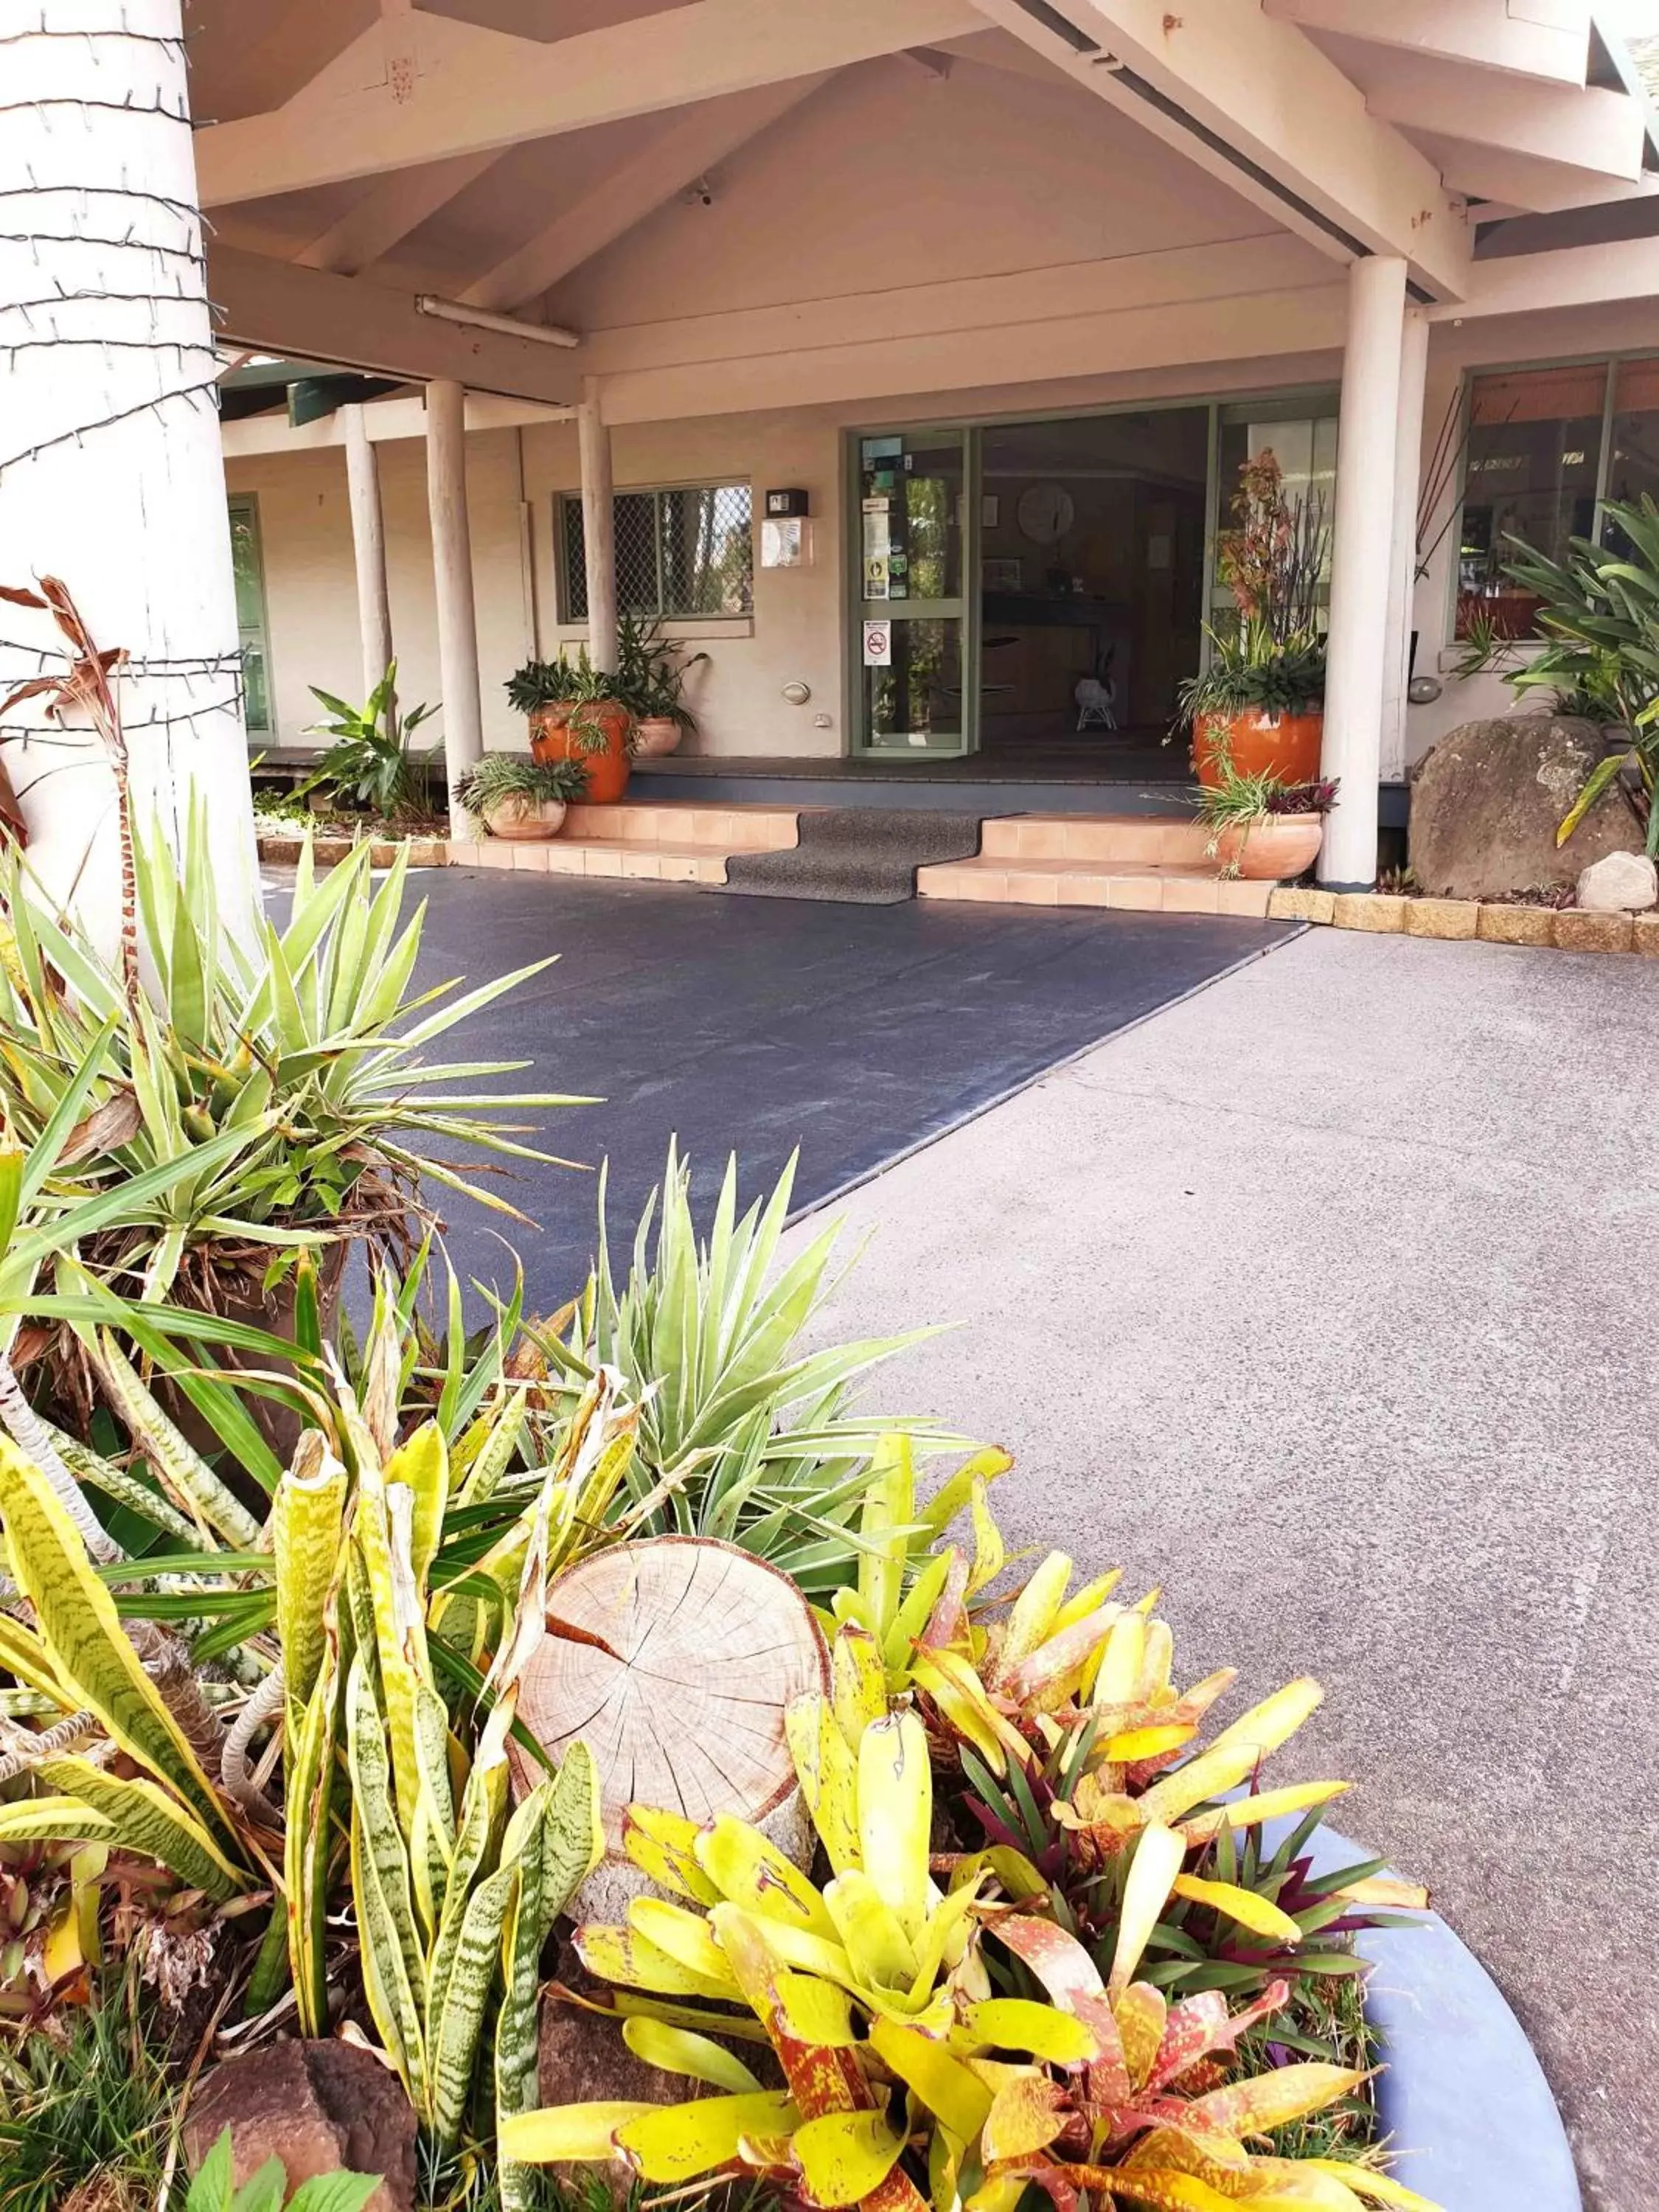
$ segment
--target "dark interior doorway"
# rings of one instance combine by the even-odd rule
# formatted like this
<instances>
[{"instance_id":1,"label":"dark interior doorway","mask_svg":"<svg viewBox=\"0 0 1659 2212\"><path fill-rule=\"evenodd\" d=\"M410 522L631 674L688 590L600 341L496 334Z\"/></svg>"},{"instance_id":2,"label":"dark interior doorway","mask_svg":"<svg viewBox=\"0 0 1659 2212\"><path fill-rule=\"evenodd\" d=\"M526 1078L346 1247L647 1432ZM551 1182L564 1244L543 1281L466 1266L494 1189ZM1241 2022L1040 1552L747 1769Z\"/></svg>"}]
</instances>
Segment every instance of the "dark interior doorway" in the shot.
<instances>
[{"instance_id":1,"label":"dark interior doorway","mask_svg":"<svg viewBox=\"0 0 1659 2212\"><path fill-rule=\"evenodd\" d=\"M983 431L981 549L981 752L992 758L1035 756L1110 772L1159 742L1172 724L1180 683L1198 670L1201 644L1211 410L1198 405L1007 425Z\"/></svg>"}]
</instances>

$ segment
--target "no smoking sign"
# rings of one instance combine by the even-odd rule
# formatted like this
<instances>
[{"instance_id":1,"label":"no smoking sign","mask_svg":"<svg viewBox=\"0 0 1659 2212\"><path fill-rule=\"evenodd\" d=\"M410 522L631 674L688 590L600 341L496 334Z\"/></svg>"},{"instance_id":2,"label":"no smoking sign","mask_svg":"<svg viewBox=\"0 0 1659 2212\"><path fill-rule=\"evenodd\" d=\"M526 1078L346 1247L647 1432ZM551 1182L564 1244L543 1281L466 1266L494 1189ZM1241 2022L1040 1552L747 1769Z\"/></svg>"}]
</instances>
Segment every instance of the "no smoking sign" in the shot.
<instances>
[{"instance_id":1,"label":"no smoking sign","mask_svg":"<svg viewBox=\"0 0 1659 2212\"><path fill-rule=\"evenodd\" d=\"M863 662L866 666L890 665L892 659L892 638L890 623L884 620L870 620L863 623Z\"/></svg>"}]
</instances>

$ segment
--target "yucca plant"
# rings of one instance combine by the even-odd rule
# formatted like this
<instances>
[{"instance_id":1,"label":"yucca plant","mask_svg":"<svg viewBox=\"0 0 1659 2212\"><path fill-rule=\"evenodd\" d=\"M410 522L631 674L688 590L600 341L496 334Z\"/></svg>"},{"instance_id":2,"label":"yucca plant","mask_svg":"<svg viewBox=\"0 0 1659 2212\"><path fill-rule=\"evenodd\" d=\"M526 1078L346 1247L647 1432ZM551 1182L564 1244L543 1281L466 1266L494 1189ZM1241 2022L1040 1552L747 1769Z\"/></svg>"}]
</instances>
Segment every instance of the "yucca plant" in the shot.
<instances>
[{"instance_id":1,"label":"yucca plant","mask_svg":"<svg viewBox=\"0 0 1659 2212\"><path fill-rule=\"evenodd\" d=\"M81 1261L119 1289L215 1310L258 1295L301 1251L356 1237L382 1243L403 1237L425 1180L522 1219L505 1199L432 1153L442 1143L541 1161L551 1157L516 1141L526 1133L509 1115L574 1103L558 1095L456 1092L450 1085L513 1071L528 1063L434 1064L426 1051L453 1026L549 964L542 960L435 1007L451 986L413 992L423 909L404 920L404 854L376 890L366 847L319 880L303 848L287 927L222 918L203 817L193 811L180 855L159 836L136 847L137 897L156 978L153 1001L106 968L80 931L38 904L21 860L10 855L0 886L15 936L15 961L0 974L0 1106L25 1143L46 1127L100 1033L107 1029L104 1060L73 1150L60 1161L63 1196L128 1191L130 1214L115 1206L100 1233L80 1239ZM162 1199L137 1180L162 1164L175 1164Z\"/></svg>"},{"instance_id":2,"label":"yucca plant","mask_svg":"<svg viewBox=\"0 0 1659 2212\"><path fill-rule=\"evenodd\" d=\"M851 1407L852 1388L873 1369L934 1333L928 1329L807 1350L816 1316L834 1285L829 1273L841 1224L834 1223L778 1273L773 1270L793 1188L793 1157L768 1198L738 1214L736 1159L728 1162L707 1242L698 1238L690 1206L690 1167L671 1142L664 1181L637 1226L627 1277L619 1283L605 1227L602 1182L597 1266L580 1301L549 1328L530 1332L551 1374L580 1386L601 1365L615 1369L641 1401L641 1425L630 1483L635 1500L659 1496L640 1534L675 1533L725 1539L774 1562L816 1597L852 1581L861 1544L856 1525L870 1478L870 1459L884 1433L905 1432L922 1451L951 1449L958 1442L925 1419L863 1413Z\"/></svg>"},{"instance_id":3,"label":"yucca plant","mask_svg":"<svg viewBox=\"0 0 1659 2212\"><path fill-rule=\"evenodd\" d=\"M888 1711L878 1666L858 1663L830 1695L799 1699L788 1716L796 1767L832 1876L821 1889L753 1829L726 1815L702 1828L662 1809L634 1808L624 1838L640 1868L678 1896L635 1899L625 1928L583 1927L574 1941L589 1971L616 1985L628 2046L646 2061L704 2081L716 2093L681 2106L590 2103L505 2118L501 2146L514 2159L623 2159L647 2182L683 2186L714 2176L750 2176L818 2205L861 2205L869 2212L1012 2211L1032 2181L1064 2207L1081 2196L1206 2212L1254 2199L1360 2212L1368 2202L1421 2206L1422 2201L1372 2169L1335 2161L1290 2161L1251 2152L1249 2140L1350 2094L1365 2078L1359 2070L1314 2061L1243 2075L1235 2057L1240 2035L1284 2004L1283 1983L1238 2014L1213 1990L1170 2002L1138 1970L1185 1856L1182 1838L1155 1825L1136 1844L1107 1975L1064 1929L999 1895L987 1863L961 1863L941 1893L931 1874L932 1776L927 1735L915 1714ZM769 2044L784 2081L770 2089L729 2045Z\"/></svg>"}]
</instances>

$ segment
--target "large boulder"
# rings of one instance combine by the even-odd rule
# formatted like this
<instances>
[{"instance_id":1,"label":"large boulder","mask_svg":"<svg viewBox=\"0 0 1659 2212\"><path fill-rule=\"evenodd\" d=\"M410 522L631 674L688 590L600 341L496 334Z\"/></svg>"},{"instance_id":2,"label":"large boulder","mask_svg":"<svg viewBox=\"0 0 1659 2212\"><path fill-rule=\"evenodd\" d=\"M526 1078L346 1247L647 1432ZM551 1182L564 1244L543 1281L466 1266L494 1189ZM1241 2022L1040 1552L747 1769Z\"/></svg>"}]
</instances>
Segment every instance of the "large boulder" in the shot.
<instances>
[{"instance_id":1,"label":"large boulder","mask_svg":"<svg viewBox=\"0 0 1659 2212\"><path fill-rule=\"evenodd\" d=\"M1640 842L1633 816L1616 788L1602 794L1565 848L1556 847L1556 830L1606 748L1601 727L1589 721L1540 714L1468 722L1454 729L1418 763L1412 776L1409 860L1419 890L1429 896L1501 900L1517 892L1573 885L1581 870L1610 853L1630 850Z\"/></svg>"},{"instance_id":2,"label":"large boulder","mask_svg":"<svg viewBox=\"0 0 1659 2212\"><path fill-rule=\"evenodd\" d=\"M234 2180L239 2187L274 2154L283 2163L290 2193L307 2179L341 2171L380 2175L382 2184L369 2199L366 2212L413 2212L416 2197L416 2117L397 2079L372 2053L337 2040L286 2040L260 2048L216 2068L191 2099L184 2131L184 2148L193 2171L227 2126L231 2130Z\"/></svg>"}]
</instances>

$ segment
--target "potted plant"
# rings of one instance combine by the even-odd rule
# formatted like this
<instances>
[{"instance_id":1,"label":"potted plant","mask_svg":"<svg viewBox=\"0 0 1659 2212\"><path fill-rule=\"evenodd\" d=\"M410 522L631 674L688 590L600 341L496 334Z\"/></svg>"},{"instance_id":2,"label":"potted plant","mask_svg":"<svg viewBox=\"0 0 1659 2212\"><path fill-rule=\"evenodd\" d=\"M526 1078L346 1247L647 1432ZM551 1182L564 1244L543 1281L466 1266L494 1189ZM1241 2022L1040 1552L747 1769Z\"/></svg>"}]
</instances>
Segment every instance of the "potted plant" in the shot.
<instances>
[{"instance_id":1,"label":"potted plant","mask_svg":"<svg viewBox=\"0 0 1659 2212\"><path fill-rule=\"evenodd\" d=\"M1237 773L1268 775L1300 785L1317 778L1321 756L1326 659L1319 597L1330 541L1322 499L1285 493L1280 465L1269 449L1244 461L1233 506L1237 526L1220 536L1218 571L1232 592L1237 611L1232 622L1205 630L1211 653L1206 667L1181 687L1181 723L1192 732L1194 765L1200 785L1213 788L1223 780L1223 762Z\"/></svg>"},{"instance_id":2,"label":"potted plant","mask_svg":"<svg viewBox=\"0 0 1659 2212\"><path fill-rule=\"evenodd\" d=\"M510 704L530 719L532 755L539 762L574 760L583 763L587 774L586 796L592 804L611 804L622 800L627 787L636 723L617 676L592 667L584 647L574 661L562 654L551 662L527 661L505 684Z\"/></svg>"},{"instance_id":3,"label":"potted plant","mask_svg":"<svg viewBox=\"0 0 1659 2212\"><path fill-rule=\"evenodd\" d=\"M1221 860L1224 876L1254 880L1285 880L1300 876L1318 857L1325 816L1335 803L1336 781L1291 783L1267 771L1244 772L1235 768L1223 752L1219 763L1219 781L1201 788L1197 801L1197 820L1210 832L1206 857Z\"/></svg>"},{"instance_id":4,"label":"potted plant","mask_svg":"<svg viewBox=\"0 0 1659 2212\"><path fill-rule=\"evenodd\" d=\"M588 786L587 763L574 759L540 760L521 753L491 753L465 771L454 786L457 802L492 836L511 840L541 840L555 836L563 826L568 805L586 797Z\"/></svg>"},{"instance_id":5,"label":"potted plant","mask_svg":"<svg viewBox=\"0 0 1659 2212\"><path fill-rule=\"evenodd\" d=\"M696 720L682 702L688 671L709 657L704 651L688 655L684 641L662 637L659 620L623 617L618 629L618 683L622 696L635 717L635 752L643 757L661 757L675 751L684 734L696 731Z\"/></svg>"}]
</instances>

